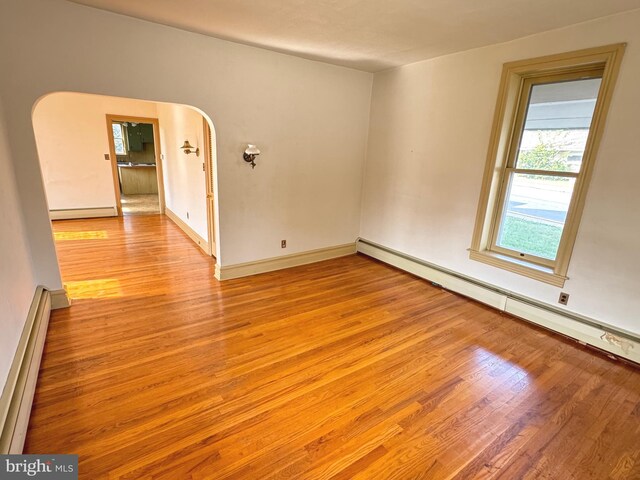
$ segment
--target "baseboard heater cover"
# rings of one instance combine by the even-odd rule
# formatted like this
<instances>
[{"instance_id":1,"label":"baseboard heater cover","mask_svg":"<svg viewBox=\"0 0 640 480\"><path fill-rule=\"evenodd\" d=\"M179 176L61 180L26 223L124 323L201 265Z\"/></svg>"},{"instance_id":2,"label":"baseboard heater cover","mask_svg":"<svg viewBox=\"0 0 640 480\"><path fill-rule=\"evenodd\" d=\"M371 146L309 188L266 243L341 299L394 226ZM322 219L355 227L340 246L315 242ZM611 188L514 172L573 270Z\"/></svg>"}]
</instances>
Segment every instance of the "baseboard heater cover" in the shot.
<instances>
[{"instance_id":1,"label":"baseboard heater cover","mask_svg":"<svg viewBox=\"0 0 640 480\"><path fill-rule=\"evenodd\" d=\"M461 274L364 239L358 239L357 244L357 251L412 274L440 285L446 289L478 301L487 305L571 338L583 344L589 345L640 365L640 338L632 333L593 319L558 309L552 306Z\"/></svg>"},{"instance_id":2,"label":"baseboard heater cover","mask_svg":"<svg viewBox=\"0 0 640 480\"><path fill-rule=\"evenodd\" d=\"M42 287L37 287L10 371L0 399L0 454L21 454L24 446L35 389L51 311L51 294Z\"/></svg>"},{"instance_id":3,"label":"baseboard heater cover","mask_svg":"<svg viewBox=\"0 0 640 480\"><path fill-rule=\"evenodd\" d=\"M88 218L113 217L118 216L116 207L97 207L93 208L62 209L50 210L49 215L51 220L85 219Z\"/></svg>"}]
</instances>

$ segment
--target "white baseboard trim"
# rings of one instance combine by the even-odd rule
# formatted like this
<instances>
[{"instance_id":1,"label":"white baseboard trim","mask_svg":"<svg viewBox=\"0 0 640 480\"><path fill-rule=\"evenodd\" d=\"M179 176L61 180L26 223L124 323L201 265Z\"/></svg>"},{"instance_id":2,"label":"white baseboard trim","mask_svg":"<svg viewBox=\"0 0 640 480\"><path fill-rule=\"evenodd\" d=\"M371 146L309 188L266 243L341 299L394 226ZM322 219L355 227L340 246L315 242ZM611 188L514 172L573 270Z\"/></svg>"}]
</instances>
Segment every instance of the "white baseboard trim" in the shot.
<instances>
[{"instance_id":1,"label":"white baseboard trim","mask_svg":"<svg viewBox=\"0 0 640 480\"><path fill-rule=\"evenodd\" d=\"M226 280L258 274L303 265L331 259L349 255L356 253L356 247L355 243L351 243L342 245L313 250L289 255L251 262L226 266L215 265L215 277L219 280Z\"/></svg>"},{"instance_id":2,"label":"white baseboard trim","mask_svg":"<svg viewBox=\"0 0 640 480\"><path fill-rule=\"evenodd\" d=\"M67 308L71 306L71 300L68 295L66 289L61 289L57 290L50 290L49 292L51 296L51 309L54 310L63 308Z\"/></svg>"},{"instance_id":3,"label":"white baseboard trim","mask_svg":"<svg viewBox=\"0 0 640 480\"><path fill-rule=\"evenodd\" d=\"M118 216L116 207L98 207L96 208L63 209L54 210L50 210L49 214L51 220L83 219L89 218L112 217Z\"/></svg>"},{"instance_id":4,"label":"white baseboard trim","mask_svg":"<svg viewBox=\"0 0 640 480\"><path fill-rule=\"evenodd\" d=\"M361 253L440 285L444 288L473 299L497 309L574 339L583 344L587 344L633 362L640 364L640 339L632 333L593 319L558 309L552 306L444 268L421 260L364 239L358 239L357 250Z\"/></svg>"},{"instance_id":5,"label":"white baseboard trim","mask_svg":"<svg viewBox=\"0 0 640 480\"><path fill-rule=\"evenodd\" d=\"M21 454L26 436L37 379L49 321L51 305L51 294L42 287L37 287L15 356L10 369L8 378L0 399L0 454Z\"/></svg>"},{"instance_id":6,"label":"white baseboard trim","mask_svg":"<svg viewBox=\"0 0 640 480\"><path fill-rule=\"evenodd\" d=\"M165 207L165 215L168 217L182 230L209 256L209 251L208 242L204 239L187 224L181 219L172 211L167 207Z\"/></svg>"}]
</instances>

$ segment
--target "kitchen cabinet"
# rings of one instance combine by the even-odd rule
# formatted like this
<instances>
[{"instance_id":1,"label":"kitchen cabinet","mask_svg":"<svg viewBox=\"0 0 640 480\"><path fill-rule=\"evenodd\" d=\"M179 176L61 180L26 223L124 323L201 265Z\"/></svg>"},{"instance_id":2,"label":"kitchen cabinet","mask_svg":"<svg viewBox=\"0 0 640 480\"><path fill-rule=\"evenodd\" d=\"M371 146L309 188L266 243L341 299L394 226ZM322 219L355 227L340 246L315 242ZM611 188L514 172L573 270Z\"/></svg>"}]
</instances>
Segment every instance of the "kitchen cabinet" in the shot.
<instances>
[{"instance_id":1,"label":"kitchen cabinet","mask_svg":"<svg viewBox=\"0 0 640 480\"><path fill-rule=\"evenodd\" d=\"M140 124L136 127L138 127L141 133L142 143L152 143L154 142L153 131L153 125L151 124Z\"/></svg>"},{"instance_id":2,"label":"kitchen cabinet","mask_svg":"<svg viewBox=\"0 0 640 480\"><path fill-rule=\"evenodd\" d=\"M158 194L157 175L156 166L136 165L118 165L121 190L124 195L132 194Z\"/></svg>"},{"instance_id":3,"label":"kitchen cabinet","mask_svg":"<svg viewBox=\"0 0 640 480\"><path fill-rule=\"evenodd\" d=\"M142 136L137 126L132 126L130 124L127 128L128 146L130 151L134 151L136 152L143 151L143 147Z\"/></svg>"},{"instance_id":4,"label":"kitchen cabinet","mask_svg":"<svg viewBox=\"0 0 640 480\"><path fill-rule=\"evenodd\" d=\"M144 150L144 143L154 143L153 130L153 124L138 124L135 126L130 125L127 127L127 131L129 150L132 151L139 152Z\"/></svg>"}]
</instances>

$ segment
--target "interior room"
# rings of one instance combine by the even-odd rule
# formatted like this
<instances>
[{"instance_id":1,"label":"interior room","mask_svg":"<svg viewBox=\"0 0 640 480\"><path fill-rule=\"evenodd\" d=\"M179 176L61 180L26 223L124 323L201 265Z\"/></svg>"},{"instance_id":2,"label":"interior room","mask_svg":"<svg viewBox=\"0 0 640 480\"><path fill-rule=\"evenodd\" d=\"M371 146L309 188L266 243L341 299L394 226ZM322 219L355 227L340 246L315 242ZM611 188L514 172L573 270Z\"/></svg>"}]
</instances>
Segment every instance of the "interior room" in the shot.
<instances>
[{"instance_id":1,"label":"interior room","mask_svg":"<svg viewBox=\"0 0 640 480\"><path fill-rule=\"evenodd\" d=\"M159 214L160 210L158 190L158 180L153 129L154 124L111 120L111 126L115 152L117 160L118 182L123 215L146 214Z\"/></svg>"},{"instance_id":2,"label":"interior room","mask_svg":"<svg viewBox=\"0 0 640 480\"><path fill-rule=\"evenodd\" d=\"M9 68L0 78L0 390L0 454L28 455L0 462L0 475L31 461L56 462L71 478L264 479L638 478L640 474L640 292L639 215L637 110L640 106L640 0L445 2L281 2L278 7L249 1L12 0L0 2L0 62Z\"/></svg>"}]
</instances>

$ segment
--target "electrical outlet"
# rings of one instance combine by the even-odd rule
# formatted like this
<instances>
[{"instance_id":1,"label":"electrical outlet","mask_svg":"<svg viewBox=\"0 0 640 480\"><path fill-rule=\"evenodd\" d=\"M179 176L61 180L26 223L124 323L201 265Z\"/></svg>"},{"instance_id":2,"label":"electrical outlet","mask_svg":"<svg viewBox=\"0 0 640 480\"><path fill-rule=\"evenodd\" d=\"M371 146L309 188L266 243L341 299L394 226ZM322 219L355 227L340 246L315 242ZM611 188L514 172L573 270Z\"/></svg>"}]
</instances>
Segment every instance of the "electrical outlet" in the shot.
<instances>
[{"instance_id":1,"label":"electrical outlet","mask_svg":"<svg viewBox=\"0 0 640 480\"><path fill-rule=\"evenodd\" d=\"M187 212L186 215L187 219L189 219L189 212Z\"/></svg>"},{"instance_id":2,"label":"electrical outlet","mask_svg":"<svg viewBox=\"0 0 640 480\"><path fill-rule=\"evenodd\" d=\"M286 248L287 244L287 241L285 240L281 240L281 248Z\"/></svg>"},{"instance_id":3,"label":"electrical outlet","mask_svg":"<svg viewBox=\"0 0 640 480\"><path fill-rule=\"evenodd\" d=\"M558 303L563 305L567 305L568 303L569 298L569 294L567 293L561 292L559 296Z\"/></svg>"}]
</instances>

